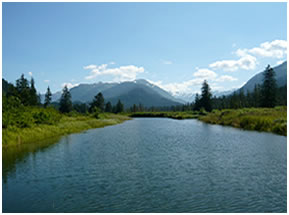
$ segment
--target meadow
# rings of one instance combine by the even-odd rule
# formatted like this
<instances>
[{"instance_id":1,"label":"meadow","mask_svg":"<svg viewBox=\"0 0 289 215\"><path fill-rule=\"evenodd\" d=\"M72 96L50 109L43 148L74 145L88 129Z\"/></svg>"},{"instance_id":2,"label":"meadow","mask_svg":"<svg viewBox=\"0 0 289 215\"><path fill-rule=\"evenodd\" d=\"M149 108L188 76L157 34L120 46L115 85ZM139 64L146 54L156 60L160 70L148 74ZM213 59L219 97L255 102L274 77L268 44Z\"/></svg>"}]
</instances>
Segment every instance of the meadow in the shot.
<instances>
[{"instance_id":1,"label":"meadow","mask_svg":"<svg viewBox=\"0 0 289 215\"><path fill-rule=\"evenodd\" d=\"M287 136L287 106L279 106L274 108L252 108L230 109L216 110L216 109L211 112L207 112L203 110L199 111L175 112L137 112L129 114L128 116L133 117L163 117L175 119L198 119L204 122L213 124L217 124L227 126L232 126L237 128L241 128L247 130L252 130L270 132L275 133L281 135Z\"/></svg>"}]
</instances>

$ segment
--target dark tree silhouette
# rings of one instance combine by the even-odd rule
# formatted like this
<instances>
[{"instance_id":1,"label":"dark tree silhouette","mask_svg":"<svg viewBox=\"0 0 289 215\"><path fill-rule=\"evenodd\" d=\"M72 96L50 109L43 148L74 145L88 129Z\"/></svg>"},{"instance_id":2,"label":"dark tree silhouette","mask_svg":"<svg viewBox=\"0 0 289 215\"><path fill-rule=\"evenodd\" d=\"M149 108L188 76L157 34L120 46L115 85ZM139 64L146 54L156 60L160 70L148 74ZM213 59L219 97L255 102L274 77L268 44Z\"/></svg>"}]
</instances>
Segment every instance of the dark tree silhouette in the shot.
<instances>
[{"instance_id":1,"label":"dark tree silhouette","mask_svg":"<svg viewBox=\"0 0 289 215\"><path fill-rule=\"evenodd\" d=\"M124 106L119 99L116 105L115 112L116 113L120 113L124 111Z\"/></svg>"},{"instance_id":2,"label":"dark tree silhouette","mask_svg":"<svg viewBox=\"0 0 289 215\"><path fill-rule=\"evenodd\" d=\"M46 107L50 105L51 103L52 98L52 94L48 85L47 91L45 95L44 107Z\"/></svg>"},{"instance_id":3,"label":"dark tree silhouette","mask_svg":"<svg viewBox=\"0 0 289 215\"><path fill-rule=\"evenodd\" d=\"M105 106L105 112L112 112L112 106L110 102L107 102Z\"/></svg>"},{"instance_id":4,"label":"dark tree silhouette","mask_svg":"<svg viewBox=\"0 0 289 215\"><path fill-rule=\"evenodd\" d=\"M29 84L28 80L24 77L24 74L22 74L20 78L21 79L16 80L16 88L18 96L20 100L23 105L29 105L30 103L30 91Z\"/></svg>"},{"instance_id":5,"label":"dark tree silhouette","mask_svg":"<svg viewBox=\"0 0 289 215\"><path fill-rule=\"evenodd\" d=\"M200 110L201 107L199 94L197 93L196 92L194 104L194 108L192 109L196 110Z\"/></svg>"},{"instance_id":6,"label":"dark tree silhouette","mask_svg":"<svg viewBox=\"0 0 289 215\"><path fill-rule=\"evenodd\" d=\"M65 113L69 113L72 109L71 95L66 85L63 89L62 95L60 101L60 109L59 107L60 112Z\"/></svg>"},{"instance_id":7,"label":"dark tree silhouette","mask_svg":"<svg viewBox=\"0 0 289 215\"><path fill-rule=\"evenodd\" d=\"M29 104L33 106L40 104L38 102L38 97L37 92L35 87L35 83L33 78L31 78L30 85L30 89Z\"/></svg>"},{"instance_id":8,"label":"dark tree silhouette","mask_svg":"<svg viewBox=\"0 0 289 215\"><path fill-rule=\"evenodd\" d=\"M264 72L264 76L263 83L261 87L261 106L264 107L273 107L276 105L277 99L276 93L277 91L277 87L276 82L274 69L273 71L269 64Z\"/></svg>"},{"instance_id":9,"label":"dark tree silhouette","mask_svg":"<svg viewBox=\"0 0 289 215\"><path fill-rule=\"evenodd\" d=\"M207 111L209 112L212 111L211 97L212 97L211 91L209 86L206 80L203 83L201 90L202 91L201 96L200 102L201 106L202 107Z\"/></svg>"},{"instance_id":10,"label":"dark tree silhouette","mask_svg":"<svg viewBox=\"0 0 289 215\"><path fill-rule=\"evenodd\" d=\"M96 108L98 108L102 111L104 111L104 100L103 96L101 92L99 92L94 98L94 99L90 105L89 111L92 112L94 112L92 111Z\"/></svg>"}]
</instances>

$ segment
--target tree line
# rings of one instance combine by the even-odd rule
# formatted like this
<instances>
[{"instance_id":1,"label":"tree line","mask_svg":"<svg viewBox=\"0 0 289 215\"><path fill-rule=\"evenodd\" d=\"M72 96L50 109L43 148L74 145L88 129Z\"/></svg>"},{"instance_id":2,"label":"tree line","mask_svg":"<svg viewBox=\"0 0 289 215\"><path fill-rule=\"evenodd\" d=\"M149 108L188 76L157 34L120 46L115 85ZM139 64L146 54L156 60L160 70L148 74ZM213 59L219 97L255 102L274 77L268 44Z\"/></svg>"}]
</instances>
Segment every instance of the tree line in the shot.
<instances>
[{"instance_id":1,"label":"tree line","mask_svg":"<svg viewBox=\"0 0 289 215\"><path fill-rule=\"evenodd\" d=\"M2 79L3 99L3 112L13 106L17 107L20 104L26 106L40 106L45 108L49 107L53 107L63 113L70 113L72 110L80 113L96 113L105 112L118 113L126 111L127 112L140 112L149 111L153 112L158 111L197 111L204 110L208 112L212 111L214 109L234 109L248 107L273 107L277 105L287 105L287 86L285 86L278 88L276 82L275 73L273 69L268 65L265 70L262 84L256 85L252 92L249 91L245 92L241 89L227 96L215 97L212 96L211 88L206 80L203 82L200 95L197 93L193 102L182 105L166 107L146 107L140 103L141 104L135 104L125 110L124 106L120 100L113 106L110 101L106 102L101 92L96 95L90 104L77 102L72 103L71 99L71 95L66 85L63 89L61 97L59 102L52 102L52 94L49 85L45 94L44 102L42 105L40 94L37 94L35 86L35 82L33 78L29 81L23 75L17 80L15 86Z\"/></svg>"},{"instance_id":2,"label":"tree line","mask_svg":"<svg viewBox=\"0 0 289 215\"><path fill-rule=\"evenodd\" d=\"M287 106L287 85L278 88L276 83L275 72L268 64L264 72L263 79L263 84L256 84L252 92L249 91L245 92L241 89L234 91L231 95L217 97L212 95L211 88L206 80L203 82L200 95L197 93L193 102L182 105L167 107L149 107L151 108L143 107L141 104L137 105L133 105L128 111L132 112L155 111L197 111L204 110L208 112L212 111L214 109L236 109L240 108L261 107L266 107L270 108L278 105L281 106Z\"/></svg>"},{"instance_id":3,"label":"tree line","mask_svg":"<svg viewBox=\"0 0 289 215\"><path fill-rule=\"evenodd\" d=\"M98 93L94 98L92 102L88 104L84 103L72 103L71 95L67 86L64 86L61 97L59 102L52 102L52 94L48 85L45 95L43 105L41 102L41 95L37 93L35 86L35 82L33 78L29 81L24 77L23 73L20 78L16 80L16 85L7 82L6 80L2 79L2 86L3 92L2 96L3 104L3 111L8 111L9 108L4 108L13 106L16 108L21 105L26 106L35 106L47 108L48 107L52 107L58 110L62 113L69 113L72 111L74 111L85 114L85 113L104 112L119 113L124 111L124 106L119 99L116 105L112 105L110 101L106 102L101 92Z\"/></svg>"},{"instance_id":4,"label":"tree line","mask_svg":"<svg viewBox=\"0 0 289 215\"><path fill-rule=\"evenodd\" d=\"M246 93L241 89L232 93L231 95L219 97L212 97L208 83L205 80L201 90L202 92L200 97L197 93L195 99L192 105L193 110L199 110L202 108L209 112L213 109L233 109L253 107L263 107L272 108L278 105L287 105L287 85L279 88L277 86L275 75L276 76L274 69L268 65L264 71L263 80L262 84L255 85L253 92L247 91Z\"/></svg>"}]
</instances>

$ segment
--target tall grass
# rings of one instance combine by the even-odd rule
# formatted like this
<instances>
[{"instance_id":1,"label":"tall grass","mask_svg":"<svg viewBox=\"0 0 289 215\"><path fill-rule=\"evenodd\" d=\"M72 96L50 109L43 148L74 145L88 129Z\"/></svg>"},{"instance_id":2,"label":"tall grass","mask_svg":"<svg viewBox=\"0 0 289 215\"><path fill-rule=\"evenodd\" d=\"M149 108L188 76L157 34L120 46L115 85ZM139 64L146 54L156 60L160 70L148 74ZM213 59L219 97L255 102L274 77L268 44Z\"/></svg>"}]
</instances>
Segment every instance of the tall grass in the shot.
<instances>
[{"instance_id":1,"label":"tall grass","mask_svg":"<svg viewBox=\"0 0 289 215\"><path fill-rule=\"evenodd\" d=\"M249 130L265 131L287 136L287 109L286 105L281 107L269 108L254 108L232 109L227 109L219 111L215 109L212 113L208 113L207 115L198 117L200 120L208 123L226 125L244 129Z\"/></svg>"},{"instance_id":2,"label":"tall grass","mask_svg":"<svg viewBox=\"0 0 289 215\"><path fill-rule=\"evenodd\" d=\"M137 112L129 114L130 117L162 117L176 119L191 119L196 118L200 115L198 114L200 113L191 111L189 112Z\"/></svg>"},{"instance_id":3,"label":"tall grass","mask_svg":"<svg viewBox=\"0 0 289 215\"><path fill-rule=\"evenodd\" d=\"M129 117L120 115L110 114L105 113L100 115L98 119L88 116L64 116L56 123L51 125L47 124L34 124L24 128L20 128L15 126L11 126L8 128L2 129L2 146L6 147L19 144L24 144L28 143L35 142L49 138L68 134L73 133L81 132L81 131L93 128L97 128L117 124L129 119Z\"/></svg>"}]
</instances>

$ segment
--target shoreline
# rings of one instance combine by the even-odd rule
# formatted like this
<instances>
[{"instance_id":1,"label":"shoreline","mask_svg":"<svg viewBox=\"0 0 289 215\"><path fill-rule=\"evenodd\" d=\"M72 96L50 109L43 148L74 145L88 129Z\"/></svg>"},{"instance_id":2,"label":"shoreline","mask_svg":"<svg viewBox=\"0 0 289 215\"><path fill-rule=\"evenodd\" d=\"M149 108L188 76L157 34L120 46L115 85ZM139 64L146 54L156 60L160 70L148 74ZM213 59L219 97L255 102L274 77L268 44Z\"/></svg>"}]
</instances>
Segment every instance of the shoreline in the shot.
<instances>
[{"instance_id":1,"label":"shoreline","mask_svg":"<svg viewBox=\"0 0 289 215\"><path fill-rule=\"evenodd\" d=\"M287 109L286 105L281 107L269 108L252 108L234 109L214 110L210 113L193 111L185 112L138 112L127 114L104 114L98 119L92 117L86 116L63 117L58 124L51 125L43 124L27 128L19 128L13 127L6 129L2 129L2 148L6 148L23 144L27 144L44 140L48 138L58 137L74 133L78 133L89 129L98 128L119 124L132 118L146 118L150 117L163 118L169 118L178 120L187 119L197 119L205 123L229 126L246 130L250 130L268 132L288 137L287 136Z\"/></svg>"},{"instance_id":2,"label":"shoreline","mask_svg":"<svg viewBox=\"0 0 289 215\"><path fill-rule=\"evenodd\" d=\"M27 128L15 128L2 129L2 148L6 148L19 145L33 143L47 139L75 133L78 133L89 129L98 128L119 124L131 119L130 117L121 115L109 114L105 114L102 118L98 119L86 116L69 117L65 117L58 123L54 125L47 125L43 124Z\"/></svg>"},{"instance_id":3,"label":"shoreline","mask_svg":"<svg viewBox=\"0 0 289 215\"><path fill-rule=\"evenodd\" d=\"M153 117L168 118L180 120L185 119L197 119L205 123L221 125L225 126L229 126L246 130L260 131L264 132L268 132L288 137L287 136L287 106L279 106L281 107L269 108L252 108L232 109L214 110L210 113L193 111L187 112L138 112L127 115L129 116L138 118Z\"/></svg>"}]
</instances>

